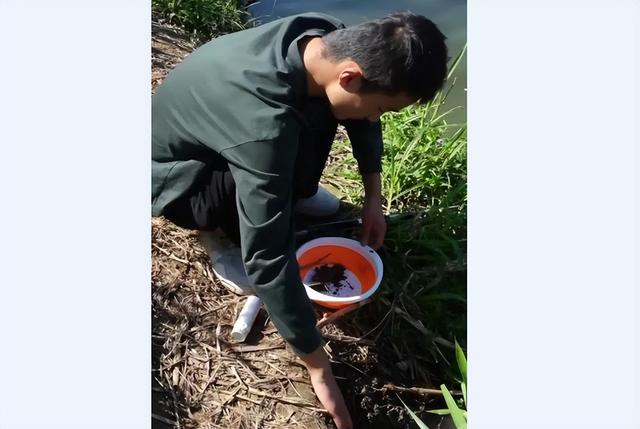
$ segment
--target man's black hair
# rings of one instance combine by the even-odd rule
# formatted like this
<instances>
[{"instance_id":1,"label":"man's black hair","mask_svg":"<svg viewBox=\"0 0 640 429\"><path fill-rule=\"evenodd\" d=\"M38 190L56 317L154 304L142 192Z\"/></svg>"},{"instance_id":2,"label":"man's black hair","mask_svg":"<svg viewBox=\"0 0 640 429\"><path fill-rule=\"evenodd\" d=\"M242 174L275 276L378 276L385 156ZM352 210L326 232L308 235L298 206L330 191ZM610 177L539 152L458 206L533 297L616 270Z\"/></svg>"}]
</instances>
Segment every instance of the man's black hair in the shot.
<instances>
[{"instance_id":1,"label":"man's black hair","mask_svg":"<svg viewBox=\"0 0 640 429\"><path fill-rule=\"evenodd\" d=\"M431 100L443 84L447 73L447 48L444 42L445 37L432 21L423 16L407 12L398 12L385 17L328 33L322 39L326 47L326 55L333 60L351 59L361 67L364 78L362 90L367 92L378 91L392 95L403 93L416 98L423 103Z\"/></svg>"}]
</instances>

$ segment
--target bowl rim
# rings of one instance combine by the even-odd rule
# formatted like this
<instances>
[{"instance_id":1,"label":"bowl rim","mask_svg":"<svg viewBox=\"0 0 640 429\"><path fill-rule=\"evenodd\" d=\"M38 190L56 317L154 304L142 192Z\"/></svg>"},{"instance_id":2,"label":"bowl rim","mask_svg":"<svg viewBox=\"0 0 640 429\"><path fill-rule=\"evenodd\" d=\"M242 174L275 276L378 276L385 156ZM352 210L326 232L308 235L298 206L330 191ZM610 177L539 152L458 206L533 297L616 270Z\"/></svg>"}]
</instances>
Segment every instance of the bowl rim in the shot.
<instances>
[{"instance_id":1,"label":"bowl rim","mask_svg":"<svg viewBox=\"0 0 640 429\"><path fill-rule=\"evenodd\" d=\"M314 301L322 301L326 302L348 304L358 302L368 298L377 290L381 282L383 275L383 267L382 260L374 249L355 240L342 237L322 237L311 240L299 247L296 253L296 261L303 254L310 249L322 245L334 245L347 248L356 252L372 263L376 272L376 278L371 288L364 293L349 297L334 297L326 295L316 291L302 282L310 299Z\"/></svg>"}]
</instances>

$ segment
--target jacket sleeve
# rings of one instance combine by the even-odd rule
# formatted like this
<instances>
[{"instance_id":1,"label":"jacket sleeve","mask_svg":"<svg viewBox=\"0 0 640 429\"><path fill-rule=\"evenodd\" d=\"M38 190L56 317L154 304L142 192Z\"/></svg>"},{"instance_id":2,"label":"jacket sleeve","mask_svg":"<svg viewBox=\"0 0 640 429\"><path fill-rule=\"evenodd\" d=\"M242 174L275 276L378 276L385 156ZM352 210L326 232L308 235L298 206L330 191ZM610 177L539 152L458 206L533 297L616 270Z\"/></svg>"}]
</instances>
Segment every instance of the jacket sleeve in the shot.
<instances>
[{"instance_id":1,"label":"jacket sleeve","mask_svg":"<svg viewBox=\"0 0 640 429\"><path fill-rule=\"evenodd\" d=\"M354 156L358 163L359 170L361 174L380 172L382 171L381 164L383 149L382 133L380 121L375 122L371 122L367 120L347 120L342 122L346 129L352 146Z\"/></svg>"},{"instance_id":2,"label":"jacket sleeve","mask_svg":"<svg viewBox=\"0 0 640 429\"><path fill-rule=\"evenodd\" d=\"M299 269L295 255L295 234L292 213L291 195L295 156L286 156L274 141L247 142L223 152L229 161L230 169L235 181L242 253L248 277L265 306L275 326L284 339L302 354L310 353L320 346L321 338L317 329L314 310L299 277ZM244 164L235 163L234 159L244 159ZM245 162L251 158L250 166Z\"/></svg>"}]
</instances>

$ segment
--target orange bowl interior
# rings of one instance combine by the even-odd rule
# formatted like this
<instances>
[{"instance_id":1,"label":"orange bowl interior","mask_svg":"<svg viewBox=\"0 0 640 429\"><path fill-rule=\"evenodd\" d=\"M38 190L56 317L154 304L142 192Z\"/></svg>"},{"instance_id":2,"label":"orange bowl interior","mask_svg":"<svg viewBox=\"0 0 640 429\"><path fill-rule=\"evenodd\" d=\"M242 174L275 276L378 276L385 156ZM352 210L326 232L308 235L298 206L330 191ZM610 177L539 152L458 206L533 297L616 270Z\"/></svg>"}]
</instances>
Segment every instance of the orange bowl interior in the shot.
<instances>
[{"instance_id":1,"label":"orange bowl interior","mask_svg":"<svg viewBox=\"0 0 640 429\"><path fill-rule=\"evenodd\" d=\"M376 273L375 266L366 258L359 253L346 247L327 244L328 245L320 245L309 249L299 256L298 261L300 268L300 276L303 280L308 272L315 267L327 264L338 264L343 266L354 274L360 282L362 294L372 288L376 280ZM339 308L349 304L340 303L325 301L316 301L318 304L333 308Z\"/></svg>"}]
</instances>

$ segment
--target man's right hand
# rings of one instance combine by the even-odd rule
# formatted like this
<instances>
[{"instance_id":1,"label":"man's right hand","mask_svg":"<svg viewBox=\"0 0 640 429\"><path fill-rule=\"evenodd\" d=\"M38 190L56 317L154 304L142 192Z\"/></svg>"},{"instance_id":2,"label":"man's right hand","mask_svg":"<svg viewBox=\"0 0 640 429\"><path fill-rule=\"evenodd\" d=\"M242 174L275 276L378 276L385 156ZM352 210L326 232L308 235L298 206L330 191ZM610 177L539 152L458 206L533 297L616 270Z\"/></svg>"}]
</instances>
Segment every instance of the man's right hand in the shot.
<instances>
[{"instance_id":1,"label":"man's right hand","mask_svg":"<svg viewBox=\"0 0 640 429\"><path fill-rule=\"evenodd\" d=\"M322 347L320 347L313 352L301 357L309 372L312 385L319 400L332 417L338 429L352 429L353 427L350 415L341 392L332 373L330 364L327 356Z\"/></svg>"}]
</instances>

